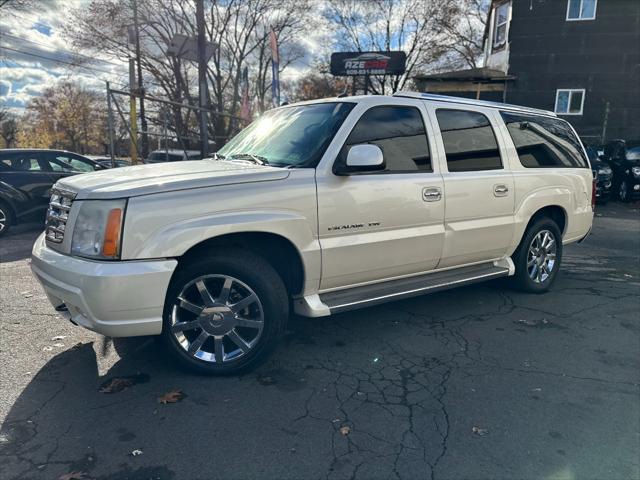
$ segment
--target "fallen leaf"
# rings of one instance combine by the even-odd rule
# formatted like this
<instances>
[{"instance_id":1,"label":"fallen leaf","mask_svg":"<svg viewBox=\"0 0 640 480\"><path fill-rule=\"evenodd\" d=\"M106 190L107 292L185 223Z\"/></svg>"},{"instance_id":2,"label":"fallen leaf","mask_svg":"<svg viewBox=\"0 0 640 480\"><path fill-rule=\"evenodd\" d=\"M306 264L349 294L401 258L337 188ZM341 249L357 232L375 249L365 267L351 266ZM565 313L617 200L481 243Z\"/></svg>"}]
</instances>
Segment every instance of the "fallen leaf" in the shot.
<instances>
[{"instance_id":1,"label":"fallen leaf","mask_svg":"<svg viewBox=\"0 0 640 480\"><path fill-rule=\"evenodd\" d=\"M475 426L472 427L472 432L480 436L484 436L488 434L490 432L486 429L485 429Z\"/></svg>"},{"instance_id":2,"label":"fallen leaf","mask_svg":"<svg viewBox=\"0 0 640 480\"><path fill-rule=\"evenodd\" d=\"M346 436L351 432L351 428L348 426L343 426L339 429L340 433L344 436Z\"/></svg>"},{"instance_id":3,"label":"fallen leaf","mask_svg":"<svg viewBox=\"0 0 640 480\"><path fill-rule=\"evenodd\" d=\"M84 479L86 478L86 474L85 472L75 471L77 472L72 472L65 474L61 475L58 479L59 480L77 480Z\"/></svg>"},{"instance_id":4,"label":"fallen leaf","mask_svg":"<svg viewBox=\"0 0 640 480\"><path fill-rule=\"evenodd\" d=\"M158 403L164 404L171 403L176 403L182 400L186 396L181 389L176 389L166 393L158 398Z\"/></svg>"},{"instance_id":5,"label":"fallen leaf","mask_svg":"<svg viewBox=\"0 0 640 480\"><path fill-rule=\"evenodd\" d=\"M143 454L142 450L136 449L135 449L131 452L131 456L138 456Z\"/></svg>"},{"instance_id":6,"label":"fallen leaf","mask_svg":"<svg viewBox=\"0 0 640 480\"><path fill-rule=\"evenodd\" d=\"M120 392L133 385L140 383L144 383L149 381L149 375L140 373L129 376L118 377L114 377L105 381L99 388L98 391L101 393L116 393Z\"/></svg>"},{"instance_id":7,"label":"fallen leaf","mask_svg":"<svg viewBox=\"0 0 640 480\"><path fill-rule=\"evenodd\" d=\"M55 336L51 339L53 341L57 341L62 340L67 337L63 335L59 335Z\"/></svg>"}]
</instances>

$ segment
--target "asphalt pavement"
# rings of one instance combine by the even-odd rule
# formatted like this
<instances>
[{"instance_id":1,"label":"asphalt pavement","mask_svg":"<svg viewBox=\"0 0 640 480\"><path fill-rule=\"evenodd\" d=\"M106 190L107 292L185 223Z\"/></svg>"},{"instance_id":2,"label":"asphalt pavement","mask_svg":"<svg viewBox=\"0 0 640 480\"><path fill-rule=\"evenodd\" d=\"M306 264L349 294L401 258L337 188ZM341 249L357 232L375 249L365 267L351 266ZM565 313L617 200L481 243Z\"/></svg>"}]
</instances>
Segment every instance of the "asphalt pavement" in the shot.
<instances>
[{"instance_id":1,"label":"asphalt pavement","mask_svg":"<svg viewBox=\"0 0 640 480\"><path fill-rule=\"evenodd\" d=\"M39 226L21 227L0 242L0 479L7 480L75 478L108 479L513 479L638 479L640 474L640 215L637 207L612 203L598 209L592 234L583 244L566 246L563 266L553 291L543 295L527 295L507 289L503 281L481 284L321 319L293 318L288 332L272 358L254 372L237 377L212 378L189 374L174 365L153 338L109 339L72 325L53 310L29 269L29 254ZM174 403L160 403L158 399L178 388L185 397Z\"/></svg>"}]
</instances>

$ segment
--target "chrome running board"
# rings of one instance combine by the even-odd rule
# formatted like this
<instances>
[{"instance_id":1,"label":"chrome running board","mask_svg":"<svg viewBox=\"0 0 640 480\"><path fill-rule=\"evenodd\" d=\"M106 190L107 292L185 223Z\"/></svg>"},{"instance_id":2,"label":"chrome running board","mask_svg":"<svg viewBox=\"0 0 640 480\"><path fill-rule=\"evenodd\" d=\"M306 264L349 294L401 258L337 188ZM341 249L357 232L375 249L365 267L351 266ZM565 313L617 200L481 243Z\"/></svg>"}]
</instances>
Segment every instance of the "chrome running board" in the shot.
<instances>
[{"instance_id":1,"label":"chrome running board","mask_svg":"<svg viewBox=\"0 0 640 480\"><path fill-rule=\"evenodd\" d=\"M429 273L417 276L388 281L300 298L296 302L296 312L302 315L315 317L338 313L349 310L371 306L383 303L470 284L513 274L513 264L509 259L499 261Z\"/></svg>"}]
</instances>

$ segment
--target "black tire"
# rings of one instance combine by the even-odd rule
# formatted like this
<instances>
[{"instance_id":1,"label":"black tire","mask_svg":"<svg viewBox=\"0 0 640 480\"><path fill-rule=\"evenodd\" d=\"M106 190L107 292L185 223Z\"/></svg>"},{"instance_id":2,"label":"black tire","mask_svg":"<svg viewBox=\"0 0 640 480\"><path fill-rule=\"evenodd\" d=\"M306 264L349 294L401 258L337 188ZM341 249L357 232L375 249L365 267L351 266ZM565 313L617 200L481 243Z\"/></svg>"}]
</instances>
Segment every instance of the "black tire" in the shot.
<instances>
[{"instance_id":1,"label":"black tire","mask_svg":"<svg viewBox=\"0 0 640 480\"><path fill-rule=\"evenodd\" d=\"M532 293L543 293L549 290L554 282L560 268L562 259L562 238L560 230L555 222L551 219L547 217L541 217L529 225L517 249L511 257L515 265L515 274L512 278L512 284L519 290ZM534 270L533 266L529 267L528 264L531 259L529 250L533 247L532 243L537 236L545 231L550 233L553 238L555 249L555 258L550 273L544 278L532 278L532 273L536 277L540 270ZM546 253L542 255L546 258Z\"/></svg>"},{"instance_id":2,"label":"black tire","mask_svg":"<svg viewBox=\"0 0 640 480\"><path fill-rule=\"evenodd\" d=\"M0 237L6 235L10 229L14 221L13 212L9 206L4 202L0 200Z\"/></svg>"},{"instance_id":3,"label":"black tire","mask_svg":"<svg viewBox=\"0 0 640 480\"><path fill-rule=\"evenodd\" d=\"M272 266L262 258L250 252L238 249L228 249L206 257L193 257L180 266L172 278L165 301L162 338L164 343L181 365L195 372L213 375L226 375L235 374L254 368L271 352L284 332L289 314L289 304L287 290L281 278ZM205 313L206 309L216 310L232 304L234 295L236 299L249 298L253 292L259 299L238 313L231 311L220 313ZM195 311L176 306L180 294L191 296L195 304L199 299L193 289L201 296L204 315L198 315ZM240 317L252 316L263 319L257 338L248 340L254 331L234 323ZM189 314L199 325L177 334L172 333L175 309L175 320L189 320ZM201 293L201 285L192 282L204 276L205 291L211 290L210 299L215 302L206 307L206 294ZM223 296L225 277L231 278L229 301L218 303ZM187 345L197 345L199 336L204 334L206 340L195 352L198 358L187 351ZM253 345L246 352L237 342L238 333L245 342L245 348L254 341ZM223 362L218 362L217 343L221 337ZM233 352L226 350L237 346L238 357L224 358ZM185 346L181 344L176 335L180 336ZM209 360L203 359L207 355L213 355Z\"/></svg>"}]
</instances>

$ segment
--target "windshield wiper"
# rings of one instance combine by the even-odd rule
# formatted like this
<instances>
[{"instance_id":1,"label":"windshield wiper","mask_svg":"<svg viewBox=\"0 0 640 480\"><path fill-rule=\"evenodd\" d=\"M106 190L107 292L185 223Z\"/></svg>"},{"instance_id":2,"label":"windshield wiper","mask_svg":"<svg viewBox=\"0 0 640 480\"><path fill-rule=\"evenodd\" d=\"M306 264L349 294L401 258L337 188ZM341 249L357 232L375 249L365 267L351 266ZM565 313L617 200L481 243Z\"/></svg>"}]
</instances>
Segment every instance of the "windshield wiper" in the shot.
<instances>
[{"instance_id":1,"label":"windshield wiper","mask_svg":"<svg viewBox=\"0 0 640 480\"><path fill-rule=\"evenodd\" d=\"M226 157L223 155L216 152L214 152L212 156L213 159L218 160L224 160Z\"/></svg>"},{"instance_id":2,"label":"windshield wiper","mask_svg":"<svg viewBox=\"0 0 640 480\"><path fill-rule=\"evenodd\" d=\"M234 154L229 157L233 160L237 159L240 160L247 160L259 165L269 165L268 159L262 156L247 153L242 153L238 154Z\"/></svg>"}]
</instances>

